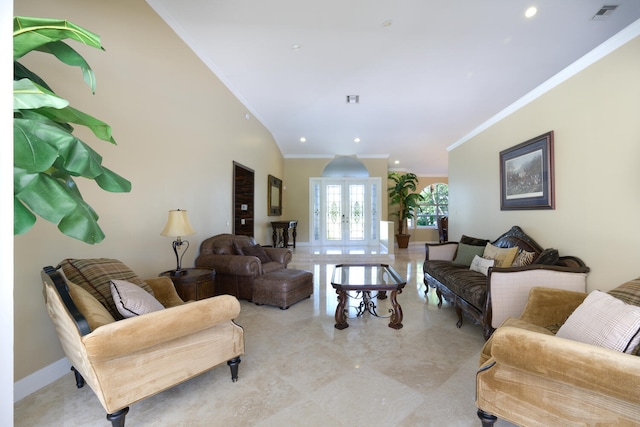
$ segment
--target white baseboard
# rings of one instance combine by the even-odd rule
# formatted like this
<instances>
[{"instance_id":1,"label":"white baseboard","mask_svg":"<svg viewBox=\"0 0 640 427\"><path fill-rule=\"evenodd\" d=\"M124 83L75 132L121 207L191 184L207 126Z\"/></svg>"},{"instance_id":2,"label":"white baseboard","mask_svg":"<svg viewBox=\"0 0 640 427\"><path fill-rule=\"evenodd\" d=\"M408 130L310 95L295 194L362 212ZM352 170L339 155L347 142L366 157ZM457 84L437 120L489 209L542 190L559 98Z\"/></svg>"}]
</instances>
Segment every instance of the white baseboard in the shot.
<instances>
[{"instance_id":1,"label":"white baseboard","mask_svg":"<svg viewBox=\"0 0 640 427\"><path fill-rule=\"evenodd\" d=\"M65 357L37 371L14 383L14 404L27 396L37 391L47 385L55 381L70 372L71 365L67 358Z\"/></svg>"}]
</instances>

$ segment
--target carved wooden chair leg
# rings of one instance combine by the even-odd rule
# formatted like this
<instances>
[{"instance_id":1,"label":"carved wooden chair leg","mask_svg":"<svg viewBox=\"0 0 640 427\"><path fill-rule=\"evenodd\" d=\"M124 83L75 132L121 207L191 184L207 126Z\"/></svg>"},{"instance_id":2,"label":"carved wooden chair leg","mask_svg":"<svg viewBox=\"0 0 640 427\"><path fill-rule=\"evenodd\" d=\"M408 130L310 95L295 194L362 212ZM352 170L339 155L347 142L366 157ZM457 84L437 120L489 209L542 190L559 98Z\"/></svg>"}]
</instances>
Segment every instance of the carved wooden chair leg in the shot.
<instances>
[{"instance_id":1,"label":"carved wooden chair leg","mask_svg":"<svg viewBox=\"0 0 640 427\"><path fill-rule=\"evenodd\" d=\"M461 310L460 306L456 305L455 308L456 313L458 318L458 320L456 324L457 328L461 328L461 327L463 323L463 317L462 308Z\"/></svg>"},{"instance_id":2,"label":"carved wooden chair leg","mask_svg":"<svg viewBox=\"0 0 640 427\"><path fill-rule=\"evenodd\" d=\"M81 388L85 385L85 381L81 374L72 366L71 369L74 372L76 383L77 388Z\"/></svg>"},{"instance_id":3,"label":"carved wooden chair leg","mask_svg":"<svg viewBox=\"0 0 640 427\"><path fill-rule=\"evenodd\" d=\"M493 427L494 423L497 421L497 417L494 416L478 408L477 415L480 419L482 423L482 427Z\"/></svg>"},{"instance_id":4,"label":"carved wooden chair leg","mask_svg":"<svg viewBox=\"0 0 640 427\"><path fill-rule=\"evenodd\" d=\"M116 412L111 414L107 414L106 418L107 418L108 421L111 421L112 427L124 427L125 425L125 417L129 410L129 406L124 408Z\"/></svg>"},{"instance_id":5,"label":"carved wooden chair leg","mask_svg":"<svg viewBox=\"0 0 640 427\"><path fill-rule=\"evenodd\" d=\"M442 300L442 294L440 290L436 288L436 292L438 299L438 305L437 303L438 308L441 308L442 306L443 301Z\"/></svg>"},{"instance_id":6,"label":"carved wooden chair leg","mask_svg":"<svg viewBox=\"0 0 640 427\"><path fill-rule=\"evenodd\" d=\"M238 367L241 362L241 358L240 360L239 356L228 361L227 363L230 368L231 372L231 377L233 382L237 382L238 378Z\"/></svg>"}]
</instances>

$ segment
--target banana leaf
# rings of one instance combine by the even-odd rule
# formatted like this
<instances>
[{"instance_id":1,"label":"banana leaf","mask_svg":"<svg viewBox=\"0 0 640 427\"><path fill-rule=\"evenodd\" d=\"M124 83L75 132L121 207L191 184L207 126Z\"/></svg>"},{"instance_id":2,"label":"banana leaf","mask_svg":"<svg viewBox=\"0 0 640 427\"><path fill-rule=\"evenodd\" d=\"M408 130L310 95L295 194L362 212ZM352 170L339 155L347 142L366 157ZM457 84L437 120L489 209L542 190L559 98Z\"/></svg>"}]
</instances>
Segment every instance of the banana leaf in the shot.
<instances>
[{"instance_id":1,"label":"banana leaf","mask_svg":"<svg viewBox=\"0 0 640 427\"><path fill-rule=\"evenodd\" d=\"M48 43L55 42L66 39L72 39L93 47L104 50L101 44L99 36L89 31L66 20L57 20L55 19L14 16L13 49L13 58L16 60L28 53L39 48Z\"/></svg>"},{"instance_id":2,"label":"banana leaf","mask_svg":"<svg viewBox=\"0 0 640 427\"><path fill-rule=\"evenodd\" d=\"M14 234L23 234L33 227L38 217L56 224L62 233L90 244L100 243L105 237L97 222L99 216L83 198L73 178L78 176L94 180L104 190L112 192L127 192L131 190L131 182L102 165L102 157L86 143L73 135L74 129L71 123L85 126L90 129L97 138L115 144L111 127L107 124L70 106L68 101L56 95L47 83L35 73L16 61L27 53L35 50L50 54L65 64L81 68L84 80L94 93L96 85L95 76L89 65L80 54L61 40L70 39L103 50L99 36L83 28L64 20L26 17L14 17L13 49L14 59Z\"/></svg>"}]
</instances>

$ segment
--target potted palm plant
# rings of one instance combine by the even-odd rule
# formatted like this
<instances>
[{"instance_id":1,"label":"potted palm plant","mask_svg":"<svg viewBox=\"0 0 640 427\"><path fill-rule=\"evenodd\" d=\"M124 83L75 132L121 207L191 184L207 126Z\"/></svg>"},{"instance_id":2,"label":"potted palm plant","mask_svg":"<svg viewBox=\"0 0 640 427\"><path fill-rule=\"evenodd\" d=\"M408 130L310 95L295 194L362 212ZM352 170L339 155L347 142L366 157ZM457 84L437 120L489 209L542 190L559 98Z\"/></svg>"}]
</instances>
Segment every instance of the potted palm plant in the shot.
<instances>
[{"instance_id":1,"label":"potted palm plant","mask_svg":"<svg viewBox=\"0 0 640 427\"><path fill-rule=\"evenodd\" d=\"M61 233L93 245L103 240L104 235L97 223L98 215L83 198L74 180L77 176L93 180L104 190L112 192L128 192L131 188L130 182L103 166L101 156L87 144L74 135L73 125L87 126L97 138L115 144L110 125L70 106L68 101L55 94L42 78L19 62L20 58L33 51L51 54L64 63L81 69L86 83L95 93L95 76L88 64L77 52L62 40L69 39L103 50L99 36L68 21L42 18L14 17L13 36L14 77L13 86L14 108L14 235L25 233L34 225L37 216L56 224Z\"/></svg>"},{"instance_id":2,"label":"potted palm plant","mask_svg":"<svg viewBox=\"0 0 640 427\"><path fill-rule=\"evenodd\" d=\"M398 205L398 210L390 215L398 216L398 230L396 237L399 248L407 248L411 236L407 231L407 219L414 218L414 214L419 202L425 199L420 193L415 192L417 188L418 180L416 175L412 173L401 174L397 172L392 172L388 174L388 179L394 182L392 186L388 187L390 202L391 205Z\"/></svg>"}]
</instances>

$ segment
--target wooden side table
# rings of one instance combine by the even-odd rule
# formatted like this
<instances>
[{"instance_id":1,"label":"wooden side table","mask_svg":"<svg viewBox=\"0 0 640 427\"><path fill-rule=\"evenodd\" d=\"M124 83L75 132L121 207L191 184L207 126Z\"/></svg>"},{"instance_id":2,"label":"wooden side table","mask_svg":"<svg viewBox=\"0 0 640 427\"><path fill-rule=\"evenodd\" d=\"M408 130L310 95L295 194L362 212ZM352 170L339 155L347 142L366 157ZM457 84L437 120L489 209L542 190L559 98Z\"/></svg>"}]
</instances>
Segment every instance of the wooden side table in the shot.
<instances>
[{"instance_id":1,"label":"wooden side table","mask_svg":"<svg viewBox=\"0 0 640 427\"><path fill-rule=\"evenodd\" d=\"M165 271L159 275L171 278L178 294L184 301L194 300L198 300L214 296L215 288L215 270L204 268L185 268L186 273L178 276L172 276L170 271Z\"/></svg>"},{"instance_id":2,"label":"wooden side table","mask_svg":"<svg viewBox=\"0 0 640 427\"><path fill-rule=\"evenodd\" d=\"M289 230L292 229L293 245L294 250L296 246L297 226L297 220L289 220L285 221L271 221L273 232L272 236L273 242L273 247L282 247L287 248L289 245ZM281 234L277 233L280 228L282 230Z\"/></svg>"}]
</instances>

